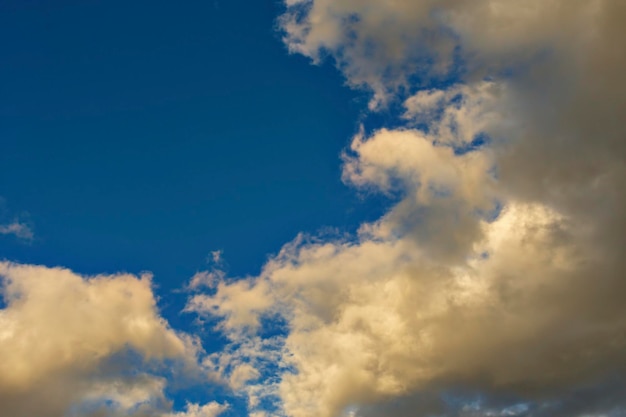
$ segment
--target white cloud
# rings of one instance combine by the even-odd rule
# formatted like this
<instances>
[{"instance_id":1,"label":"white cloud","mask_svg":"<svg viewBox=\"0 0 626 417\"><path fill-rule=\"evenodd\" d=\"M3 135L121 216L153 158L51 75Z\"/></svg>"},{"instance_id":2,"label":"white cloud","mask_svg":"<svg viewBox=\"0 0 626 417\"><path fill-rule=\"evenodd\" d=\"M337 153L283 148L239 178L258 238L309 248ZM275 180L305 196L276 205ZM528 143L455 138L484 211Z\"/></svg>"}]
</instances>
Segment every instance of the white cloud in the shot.
<instances>
[{"instance_id":1,"label":"white cloud","mask_svg":"<svg viewBox=\"0 0 626 417\"><path fill-rule=\"evenodd\" d=\"M624 342L616 338L626 327L623 308L618 307L617 295L609 302L614 306L608 317L600 313L602 302L607 302L606 294L595 294L587 281L587 268L594 269L603 261L584 254L584 244L571 236L575 232L566 218L544 206L511 203L494 223L480 221L483 233L474 246L466 251L467 261L454 264L443 263L429 255L413 237L366 239L357 244L336 242L298 245L286 248L284 253L269 264L259 279L260 286L289 321L289 332L280 359L297 372L283 371L278 393L288 416L335 416L351 404L364 404L421 389L446 381L519 389L529 384L539 387L559 386L604 369L615 369L623 360ZM230 324L243 323L237 318L246 304L231 310L226 303L219 311L227 316ZM232 287L229 291L250 291L250 287Z\"/></svg>"},{"instance_id":2,"label":"white cloud","mask_svg":"<svg viewBox=\"0 0 626 417\"><path fill-rule=\"evenodd\" d=\"M204 359L203 366L215 378L248 397L250 415L265 415L263 400L277 398L284 414L291 417L358 415L359 409L457 384L483 389L504 389L532 399L539 391L544 395L611 372L626 373L625 249L626 245L626 129L621 118L626 112L625 2L606 0L475 0L398 0L287 0L287 10L280 20L289 49L318 61L330 55L351 85L373 91L372 110L393 100L403 100L405 127L358 133L344 157L343 178L347 183L397 195L399 201L379 220L362 225L355 239L322 240L299 236L266 264L259 276L232 282L220 269L200 272L191 279L190 289L210 288L210 293L191 295L186 310L216 316L231 344ZM166 414L165 382L148 366L169 359L194 362L196 351L188 337L173 331L158 314L149 278L124 274L86 278L62 269L0 263L6 307L0 311L0 401L13 417L42 414L61 415L76 406L102 413L102 400L114 403L111 413L176 417L213 417L225 410L226 404L189 404L184 412ZM446 78L456 62L464 65L453 86L434 90L426 80ZM263 323L270 317L285 323L285 335L263 337ZM28 234L17 225L1 226L0 233ZM468 148L480 134L490 141L476 150ZM130 348L144 360L139 366L127 353ZM221 263L221 252L212 253L214 264Z\"/></svg>"},{"instance_id":3,"label":"white cloud","mask_svg":"<svg viewBox=\"0 0 626 417\"><path fill-rule=\"evenodd\" d=\"M434 0L381 2L376 0L300 0L286 1L287 11L280 19L286 43L292 52L301 53L319 62L326 55L331 55L352 86L366 86L375 93L372 103L373 108L385 102L401 87L411 86L411 77L417 75L422 79L442 74L455 69L453 64L458 61L476 76L488 72L497 73L502 69L525 63L546 50L558 53L580 53L580 49L594 46L598 34L595 30L606 16L616 19L624 6L611 0L556 0L552 1L536 0L521 2L506 0L480 0L469 2L461 0Z\"/></svg>"},{"instance_id":4,"label":"white cloud","mask_svg":"<svg viewBox=\"0 0 626 417\"><path fill-rule=\"evenodd\" d=\"M287 322L284 343L268 348L280 357L278 394L285 414L292 417L348 415L361 406L461 383L481 389L506 389L531 398L539 391L544 395L597 377L608 371L624 374L626 311L622 298L625 290L626 170L625 129L619 115L626 113L626 60L620 40L625 38L626 5L612 1L530 1L524 3L500 0L460 1L397 1L312 0L290 1L281 21L290 50L321 60L327 54L333 57L351 85L369 88L375 94L372 109L398 96L404 100L406 127L358 133L344 159L344 180L351 184L396 194L400 201L380 220L363 225L354 241L297 238L267 263L259 277L234 282L222 280L211 295L195 295L187 308L221 317L221 328L232 338L235 348L263 324L264 317L278 315ZM413 75L436 76L450 69L456 53L466 70L454 85L439 91L411 84ZM467 147L482 134L489 142L474 150Z\"/></svg>"},{"instance_id":5,"label":"white cloud","mask_svg":"<svg viewBox=\"0 0 626 417\"><path fill-rule=\"evenodd\" d=\"M213 270L211 271L199 271L191 278L187 287L190 290L196 290L203 287L208 288L212 288L216 286L220 280L224 279L225 275L223 271L219 270Z\"/></svg>"},{"instance_id":6,"label":"white cloud","mask_svg":"<svg viewBox=\"0 0 626 417\"><path fill-rule=\"evenodd\" d=\"M0 354L3 359L0 364L0 400L6 413L16 417L36 415L71 415L71 410L83 410L85 414L107 409L106 414L128 415L168 407L164 395L165 380L158 376L158 368L164 360L179 362L181 369L196 362L197 348L189 337L173 331L159 315L151 285L151 276L137 277L129 274L103 275L85 278L66 269L1 262L0 267L2 282L2 292L6 306L0 310Z\"/></svg>"},{"instance_id":7,"label":"white cloud","mask_svg":"<svg viewBox=\"0 0 626 417\"><path fill-rule=\"evenodd\" d=\"M215 402L211 402L203 405L192 403L187 403L185 412L171 413L162 416L164 417L217 417L224 411L229 408L227 404L222 404Z\"/></svg>"},{"instance_id":8,"label":"white cloud","mask_svg":"<svg viewBox=\"0 0 626 417\"><path fill-rule=\"evenodd\" d=\"M207 259L211 262L217 265L219 265L224 262L223 261L223 251L221 250L215 250L210 252L210 256Z\"/></svg>"}]
</instances>

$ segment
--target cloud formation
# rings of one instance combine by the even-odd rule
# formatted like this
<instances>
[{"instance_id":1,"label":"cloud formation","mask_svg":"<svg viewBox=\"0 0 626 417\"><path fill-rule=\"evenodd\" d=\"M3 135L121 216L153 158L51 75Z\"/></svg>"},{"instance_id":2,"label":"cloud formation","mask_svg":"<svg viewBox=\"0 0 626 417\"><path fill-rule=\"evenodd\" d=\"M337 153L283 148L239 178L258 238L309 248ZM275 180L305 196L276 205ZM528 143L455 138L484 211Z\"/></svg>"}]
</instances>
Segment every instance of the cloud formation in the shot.
<instances>
[{"instance_id":1,"label":"cloud formation","mask_svg":"<svg viewBox=\"0 0 626 417\"><path fill-rule=\"evenodd\" d=\"M163 393L167 380L160 374L165 362L182 369L195 363L198 348L190 337L174 331L159 315L151 285L151 277L125 274L84 277L66 269L1 262L0 267L1 287L5 305L0 311L0 394L3 413L17 417L38 415L55 416L165 416L171 405ZM202 407L191 404L186 412L174 416L215 417L223 407L213 403Z\"/></svg>"},{"instance_id":2,"label":"cloud formation","mask_svg":"<svg viewBox=\"0 0 626 417\"><path fill-rule=\"evenodd\" d=\"M626 264L623 253L626 243L626 130L619 117L626 112L626 53L621 45L626 37L626 3L616 1L538 0L420 1L290 0L280 21L290 50L318 60L331 56L350 84L373 92L372 110L395 100L402 100L404 127L357 133L344 157L344 181L355 186L398 196L399 202L378 221L362 225L355 239L327 239L299 236L266 264L259 276L236 281L222 280L211 293L192 297L188 309L221 317L221 328L237 346L275 320L284 323L282 342L269 347L259 343L251 355L278 355L277 391L273 391L284 414L293 417L388 414L393 401L463 385L479 390L513 393L523 402L492 408L467 409L454 415L522 415L547 400L566 403L567 392L614 374L625 376L626 348ZM609 391L596 393L597 413L621 415L623 408ZM246 387L264 386L254 379Z\"/></svg>"},{"instance_id":3,"label":"cloud formation","mask_svg":"<svg viewBox=\"0 0 626 417\"><path fill-rule=\"evenodd\" d=\"M354 237L332 238L300 235L267 262L259 275L231 281L221 268L221 252L212 252L212 269L195 274L186 289L193 292L185 311L214 316L230 344L200 359L196 339L172 329L158 313L150 277L125 274L84 277L65 269L1 262L3 303L0 318L0 404L10 416L109 416L214 417L228 410L226 403L188 404L185 411L173 412L165 392L168 382L164 366L197 367L247 398L249 416L329 417L420 416L624 416L624 379L626 371L626 257L626 128L620 119L626 114L626 49L626 3L615 0L393 0L288 0L279 23L289 49L318 61L331 58L351 86L370 92L373 112L389 105L402 106L401 126L358 131L343 156L343 181L356 188L389 195L398 201L382 218L362 225ZM32 238L31 230L19 222L0 226L0 233Z\"/></svg>"},{"instance_id":4,"label":"cloud formation","mask_svg":"<svg viewBox=\"0 0 626 417\"><path fill-rule=\"evenodd\" d=\"M162 416L165 417L216 417L227 409L228 409L228 405L222 404L216 402L212 402L201 406L197 404L188 403L185 411L176 413L172 413Z\"/></svg>"},{"instance_id":5,"label":"cloud formation","mask_svg":"<svg viewBox=\"0 0 626 417\"><path fill-rule=\"evenodd\" d=\"M20 222L16 220L16 221L6 224L0 225L0 235L13 235L18 238L29 241L34 238L34 234L31 228L27 224Z\"/></svg>"}]
</instances>

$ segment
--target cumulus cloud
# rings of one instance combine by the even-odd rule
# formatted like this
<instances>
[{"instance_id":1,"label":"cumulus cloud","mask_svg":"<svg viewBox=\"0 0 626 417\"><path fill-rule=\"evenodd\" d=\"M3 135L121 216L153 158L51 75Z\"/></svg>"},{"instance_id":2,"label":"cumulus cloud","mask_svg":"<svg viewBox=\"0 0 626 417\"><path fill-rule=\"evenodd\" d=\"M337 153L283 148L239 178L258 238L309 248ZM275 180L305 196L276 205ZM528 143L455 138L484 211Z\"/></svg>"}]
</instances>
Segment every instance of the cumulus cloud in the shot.
<instances>
[{"instance_id":1,"label":"cumulus cloud","mask_svg":"<svg viewBox=\"0 0 626 417\"><path fill-rule=\"evenodd\" d=\"M396 0L288 0L280 24L288 49L319 61L332 58L351 86L372 92L372 111L394 102L402 106L402 127L358 131L343 156L343 180L349 185L393 196L397 201L382 218L362 225L355 236L331 239L300 235L267 262L259 275L231 281L221 268L221 252L212 252L212 268L194 275L186 289L193 290L185 311L213 315L230 343L202 359L202 369L248 399L249 416L281 415L299 417L438 415L461 416L624 415L623 380L626 369L626 257L626 128L621 120L626 111L626 52L626 3L612 0ZM0 312L0 401L9 415L214 417L227 410L226 403L188 404L186 410L173 414L164 392L168 381L157 372L165 361L195 365L199 348L190 337L174 331L158 314L149 276L122 275L83 277L68 270L2 262L0 268L5 306ZM21 223L0 226L0 233L33 237ZM458 386L471 392L490 392L491 400L482 402L454 393Z\"/></svg>"},{"instance_id":2,"label":"cumulus cloud","mask_svg":"<svg viewBox=\"0 0 626 417\"><path fill-rule=\"evenodd\" d=\"M578 255L580 248L569 242L568 221L545 207L520 204L508 206L494 223L481 222L482 242L467 253L468 261L460 264L440 263L411 238L367 238L357 243L325 243L295 244L270 263L260 278L271 291L263 296L275 300L290 321L283 360L296 370L283 372L279 390L286 414L296 416L336 416L350 404L364 404L445 383L469 383L484 387L512 388L531 394L537 389L559 387L581 378L617 368L624 363L624 312L621 307L607 316L591 308L581 309L583 303L599 308L607 295L589 293L590 285L580 286L588 277L577 264L592 261ZM240 309L229 309L232 293L218 291L214 298L228 317L227 324L237 325Z\"/></svg>"},{"instance_id":3,"label":"cumulus cloud","mask_svg":"<svg viewBox=\"0 0 626 417\"><path fill-rule=\"evenodd\" d=\"M277 394L284 414L292 417L356 415L389 415L395 399L416 397L460 385L479 390L515 393L522 403L466 410L452 415L525 415L531 409L519 404L539 404L584 384L626 371L625 243L626 217L626 130L619 115L626 114L626 54L621 44L626 35L626 3L616 1L538 0L420 1L290 0L280 21L288 48L317 60L332 57L351 85L373 91L372 110L392 100L403 100L405 127L357 133L345 155L343 178L347 183L397 196L399 201L380 220L362 225L354 239L323 239L299 236L266 264L258 277L220 281L213 292L191 297L188 309L221 317L220 328L231 338L235 350L245 338L262 336L266 322L284 321L282 343L253 350L278 355ZM593 412L619 415L623 410L607 390L596 394ZM441 79L456 71L454 84L441 87ZM244 385L234 371L223 371ZM416 415L429 415L437 404ZM248 375L267 372L259 367Z\"/></svg>"},{"instance_id":4,"label":"cumulus cloud","mask_svg":"<svg viewBox=\"0 0 626 417\"><path fill-rule=\"evenodd\" d=\"M16 417L38 415L54 416L111 415L127 416L159 415L159 410L167 410L170 405L163 392L167 381L158 372L166 360L183 368L196 361L197 347L190 337L174 331L159 315L151 285L151 277L125 274L84 277L66 269L1 262L0 268L4 306L0 311L0 395L3 413ZM198 410L193 416L214 416L209 412L216 407L211 405L203 414Z\"/></svg>"},{"instance_id":5,"label":"cumulus cloud","mask_svg":"<svg viewBox=\"0 0 626 417\"><path fill-rule=\"evenodd\" d=\"M508 0L481 0L470 2L459 0L432 0L381 2L374 0L286 0L287 12L280 18L284 39L290 50L311 57L315 62L331 55L352 86L367 87L375 93L372 108L384 102L399 89L415 83L414 77L424 79L454 71L461 65L475 77L488 72L493 74L517 64L527 63L543 51L561 54L579 53L581 48L595 47L598 43L598 30L606 19L619 19L616 15L623 11L622 3L609 0L586 1L582 0L557 0L553 1L533 0L520 3ZM609 39L614 44L618 39Z\"/></svg>"}]
</instances>

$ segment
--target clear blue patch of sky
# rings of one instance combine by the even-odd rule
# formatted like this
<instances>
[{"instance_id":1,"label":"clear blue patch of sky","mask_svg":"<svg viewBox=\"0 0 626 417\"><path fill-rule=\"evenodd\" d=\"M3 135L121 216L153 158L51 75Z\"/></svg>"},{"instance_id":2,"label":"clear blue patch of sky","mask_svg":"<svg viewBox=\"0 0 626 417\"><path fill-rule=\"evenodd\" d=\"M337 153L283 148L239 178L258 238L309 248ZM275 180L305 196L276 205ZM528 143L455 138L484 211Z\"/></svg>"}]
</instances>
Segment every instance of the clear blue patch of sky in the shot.
<instances>
[{"instance_id":1,"label":"clear blue patch of sky","mask_svg":"<svg viewBox=\"0 0 626 417\"><path fill-rule=\"evenodd\" d=\"M37 232L35 242L27 247L4 238L0 242L0 257L19 261L67 266L84 273L151 270L158 285L172 289L203 267L209 251L222 248L232 275L256 273L267 257L300 231L313 232L324 225L352 229L361 221L378 215L385 203L363 198L340 182L340 153L357 128L356 123L368 98L345 87L340 74L330 65L315 67L302 57L288 54L275 28L281 6L275 1L192 1L180 3L161 1L14 1L0 4L0 195L14 208L28 212Z\"/></svg>"}]
</instances>

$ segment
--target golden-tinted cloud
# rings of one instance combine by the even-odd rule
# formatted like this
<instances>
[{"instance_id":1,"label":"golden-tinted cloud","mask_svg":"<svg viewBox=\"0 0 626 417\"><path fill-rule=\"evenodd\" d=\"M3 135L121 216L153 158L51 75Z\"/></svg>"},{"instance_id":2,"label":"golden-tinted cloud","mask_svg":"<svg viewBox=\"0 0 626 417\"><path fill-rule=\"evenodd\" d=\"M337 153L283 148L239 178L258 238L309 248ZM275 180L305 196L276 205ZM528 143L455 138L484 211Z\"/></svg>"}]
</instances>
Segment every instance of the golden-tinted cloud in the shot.
<instances>
[{"instance_id":1,"label":"golden-tinted cloud","mask_svg":"<svg viewBox=\"0 0 626 417\"><path fill-rule=\"evenodd\" d=\"M319 60L330 54L352 86L365 87L374 93L372 109L403 97L406 127L358 133L344 159L344 179L347 183L400 196L399 201L380 220L362 225L357 239L296 239L266 264L260 276L243 281L218 283L215 294L194 296L189 307L222 317L221 327L237 343L261 325L265 317L279 316L286 321L286 335L280 349L279 396L286 415L294 417L331 417L358 412L358 407L460 384L490 390L507 390L532 399L595 380L610 371L623 375L626 358L626 280L626 233L626 130L619 115L626 114L626 53L621 43L626 37L626 4L611 0L583 1L393 1L290 1L281 22L289 49ZM438 77L451 71L453 62L464 65L455 85L441 89L422 89L411 81L415 75Z\"/></svg>"},{"instance_id":2,"label":"golden-tinted cloud","mask_svg":"<svg viewBox=\"0 0 626 417\"><path fill-rule=\"evenodd\" d=\"M3 297L6 305L0 312L0 396L2 414L15 417L39 415L46 416L96 415L121 416L165 415L170 405L163 392L167 381L158 375L158 369L165 360L178 362L182 368L192 366L196 360L196 347L190 337L174 331L159 314L151 285L151 277L125 274L84 277L66 269L1 262L0 267ZM216 416L217 408L212 414L191 404L187 416Z\"/></svg>"}]
</instances>

